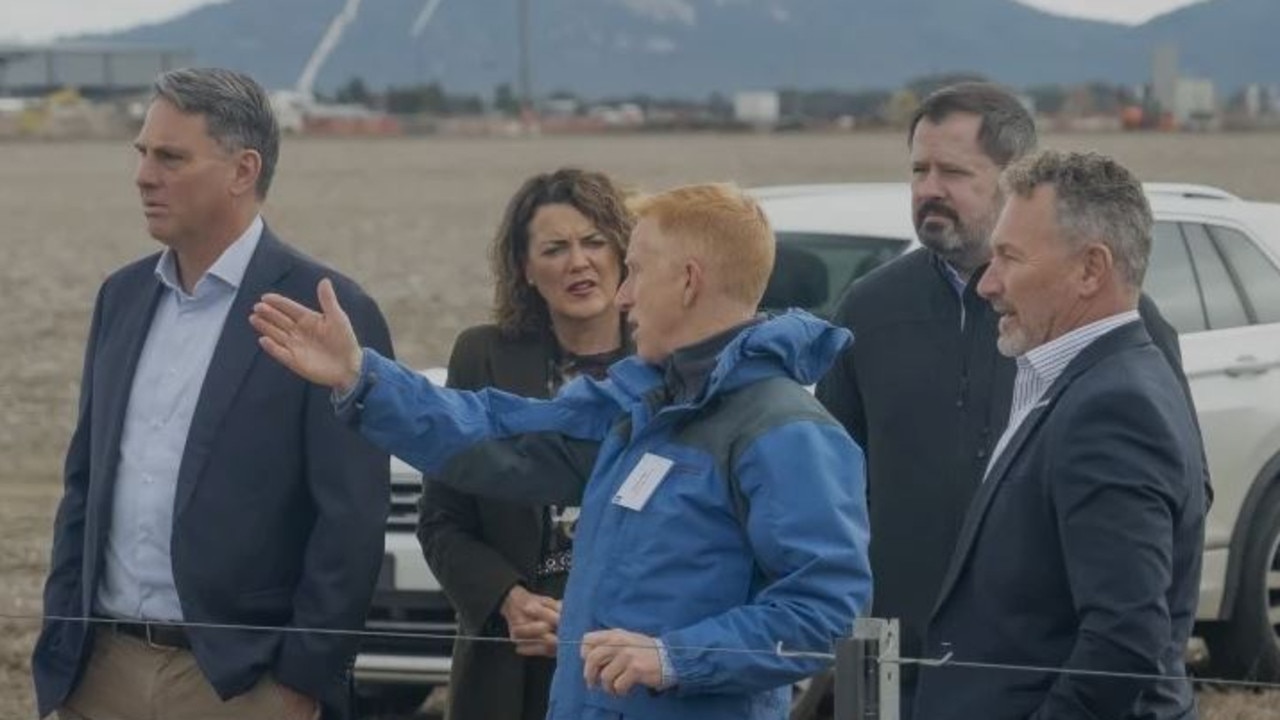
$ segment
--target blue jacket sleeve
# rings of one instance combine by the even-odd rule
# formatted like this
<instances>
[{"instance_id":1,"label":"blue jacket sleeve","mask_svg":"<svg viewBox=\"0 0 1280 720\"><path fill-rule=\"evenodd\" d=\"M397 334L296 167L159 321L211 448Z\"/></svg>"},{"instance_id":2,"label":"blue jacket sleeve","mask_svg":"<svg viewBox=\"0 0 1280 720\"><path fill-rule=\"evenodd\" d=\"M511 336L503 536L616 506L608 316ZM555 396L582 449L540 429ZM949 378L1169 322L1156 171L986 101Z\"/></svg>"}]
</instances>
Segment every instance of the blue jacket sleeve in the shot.
<instances>
[{"instance_id":1,"label":"blue jacket sleeve","mask_svg":"<svg viewBox=\"0 0 1280 720\"><path fill-rule=\"evenodd\" d=\"M576 440L601 441L607 434L610 426L622 410L608 393L602 391L598 383L581 379L570 384L553 400L530 399L492 388L474 392L436 387L422 375L365 348L360 383L355 390L354 419L365 437L426 474L439 475L450 459L481 442L537 433L556 433Z\"/></svg>"},{"instance_id":2,"label":"blue jacket sleeve","mask_svg":"<svg viewBox=\"0 0 1280 720\"><path fill-rule=\"evenodd\" d=\"M679 693L746 693L772 689L811 675L825 663L818 659L785 657L772 651L780 644L784 651L831 652L836 639L849 633L856 616L868 605L871 592L863 454L837 424L802 420L782 425L757 438L740 456L734 471L748 503L746 529L755 558L767 582L749 603L662 636L673 663ZM719 652L700 648L747 652Z\"/></svg>"}]
</instances>

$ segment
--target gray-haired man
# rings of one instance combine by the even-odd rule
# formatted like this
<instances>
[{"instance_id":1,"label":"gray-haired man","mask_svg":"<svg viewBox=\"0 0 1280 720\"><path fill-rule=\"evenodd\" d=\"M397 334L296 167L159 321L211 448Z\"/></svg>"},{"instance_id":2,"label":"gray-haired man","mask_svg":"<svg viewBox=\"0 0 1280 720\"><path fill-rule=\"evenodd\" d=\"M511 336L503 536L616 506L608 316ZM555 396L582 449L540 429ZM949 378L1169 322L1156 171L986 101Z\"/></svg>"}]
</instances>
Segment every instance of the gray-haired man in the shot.
<instances>
[{"instance_id":1,"label":"gray-haired man","mask_svg":"<svg viewBox=\"0 0 1280 720\"><path fill-rule=\"evenodd\" d=\"M335 277L364 343L390 350L389 332L375 304L356 285L284 245L264 224L259 211L269 189L278 154L279 131L263 89L245 75L223 70L178 70L161 75L138 139L136 182L149 234L166 248L110 275L98 293L85 358L78 419L65 463L65 493L59 508L43 607L55 618L97 617L94 623L62 619L48 620L31 658L40 714L71 718L299 718L345 709L355 638L301 631L305 628L354 629L361 627L381 562L388 484L387 457L334 419L327 392L262 359L255 335L245 319L253 302L267 290L305 300L321 277ZM273 631L229 630L207 625L283 626Z\"/></svg>"},{"instance_id":2,"label":"gray-haired man","mask_svg":"<svg viewBox=\"0 0 1280 720\"><path fill-rule=\"evenodd\" d=\"M1206 505L1202 448L1191 402L1140 320L1137 307L1151 243L1152 215L1138 180L1114 160L1095 154L1047 152L1014 163L1002 177L1009 198L993 234L993 257L977 288L999 314L998 347L1017 367L1011 414L965 519L926 633L925 655L950 654L954 661L985 666L922 668L914 713L919 720L1092 720L1096 718L1184 720L1196 716L1190 682L1149 680L1142 676L1185 676L1183 653L1195 619ZM1075 670L1081 674L1005 669L996 665Z\"/></svg>"}]
</instances>

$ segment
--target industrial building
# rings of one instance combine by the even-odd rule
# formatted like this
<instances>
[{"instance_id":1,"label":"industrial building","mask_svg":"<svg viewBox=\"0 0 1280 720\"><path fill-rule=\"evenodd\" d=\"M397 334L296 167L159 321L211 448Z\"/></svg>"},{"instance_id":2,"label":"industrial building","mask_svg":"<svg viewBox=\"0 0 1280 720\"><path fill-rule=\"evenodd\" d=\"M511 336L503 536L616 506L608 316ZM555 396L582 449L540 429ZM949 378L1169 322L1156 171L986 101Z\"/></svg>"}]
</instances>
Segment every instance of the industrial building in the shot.
<instances>
[{"instance_id":1,"label":"industrial building","mask_svg":"<svg viewBox=\"0 0 1280 720\"><path fill-rule=\"evenodd\" d=\"M104 99L145 92L159 73L172 69L194 65L194 53L190 50L137 45L72 43L38 44L0 44L0 97L43 97L60 90L73 89L85 98Z\"/></svg>"}]
</instances>

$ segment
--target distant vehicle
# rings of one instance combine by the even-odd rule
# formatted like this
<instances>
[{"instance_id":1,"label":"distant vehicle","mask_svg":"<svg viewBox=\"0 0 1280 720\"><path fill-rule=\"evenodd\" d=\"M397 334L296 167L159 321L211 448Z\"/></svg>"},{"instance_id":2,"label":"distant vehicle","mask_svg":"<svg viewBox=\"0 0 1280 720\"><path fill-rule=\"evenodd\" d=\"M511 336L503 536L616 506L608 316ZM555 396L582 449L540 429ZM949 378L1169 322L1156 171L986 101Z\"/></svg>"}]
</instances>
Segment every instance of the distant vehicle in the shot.
<instances>
[{"instance_id":1,"label":"distant vehicle","mask_svg":"<svg viewBox=\"0 0 1280 720\"><path fill-rule=\"evenodd\" d=\"M1214 675L1280 680L1280 204L1248 202L1215 187L1181 184L1145 185L1157 221L1145 289L1180 334L1184 367L1201 422L1216 496L1208 521L1197 628L1209 648ZM828 317L848 287L871 270L918 246L910 219L910 189L902 183L774 186L755 190L778 238L776 266L762 303L766 309L800 307ZM386 537L387 557L368 625L370 630L422 633L422 640L367 640L356 665L356 677L365 693L414 705L435 685L447 682L450 644L441 638L457 632L451 609L425 563L415 533L421 475L393 459L392 508ZM435 382L444 383L443 368L426 371Z\"/></svg>"}]
</instances>

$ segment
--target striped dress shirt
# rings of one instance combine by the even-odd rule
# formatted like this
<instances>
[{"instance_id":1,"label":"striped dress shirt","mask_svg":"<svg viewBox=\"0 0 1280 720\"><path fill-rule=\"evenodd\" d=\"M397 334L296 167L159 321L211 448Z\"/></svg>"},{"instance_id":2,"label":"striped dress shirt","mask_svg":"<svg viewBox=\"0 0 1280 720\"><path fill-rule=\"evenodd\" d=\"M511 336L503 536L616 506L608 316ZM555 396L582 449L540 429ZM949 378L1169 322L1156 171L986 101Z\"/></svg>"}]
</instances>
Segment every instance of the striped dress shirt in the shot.
<instances>
[{"instance_id":1,"label":"striped dress shirt","mask_svg":"<svg viewBox=\"0 0 1280 720\"><path fill-rule=\"evenodd\" d=\"M1126 324L1140 320L1140 316L1136 309L1104 318L1071 331L1051 341L1032 349L1016 359L1017 369L1008 424L998 442L989 462L986 472L988 474L1012 437L1043 395L1053 384L1076 356L1099 337Z\"/></svg>"}]
</instances>

